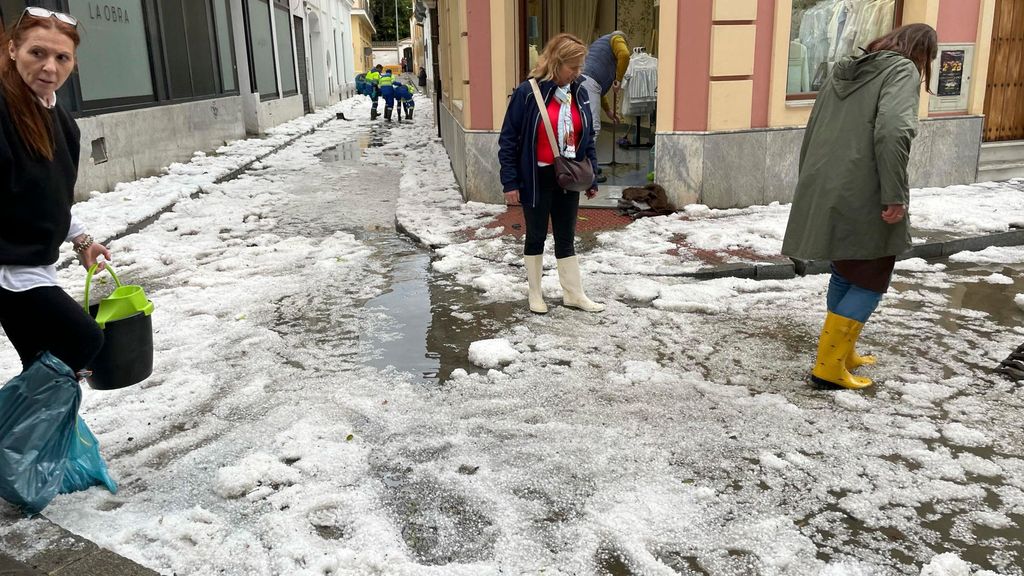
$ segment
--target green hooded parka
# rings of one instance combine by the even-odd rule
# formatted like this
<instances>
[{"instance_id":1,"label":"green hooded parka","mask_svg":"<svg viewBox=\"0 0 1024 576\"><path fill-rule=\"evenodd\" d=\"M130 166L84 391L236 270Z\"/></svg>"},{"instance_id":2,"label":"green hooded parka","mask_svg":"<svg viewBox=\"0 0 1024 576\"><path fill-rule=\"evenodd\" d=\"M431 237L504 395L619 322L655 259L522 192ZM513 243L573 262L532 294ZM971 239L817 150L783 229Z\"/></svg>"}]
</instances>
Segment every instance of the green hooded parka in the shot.
<instances>
[{"instance_id":1,"label":"green hooded parka","mask_svg":"<svg viewBox=\"0 0 1024 576\"><path fill-rule=\"evenodd\" d=\"M886 224L880 214L888 204L909 205L908 164L912 141L917 132L921 82L920 73L912 61L895 52L880 51L855 58L846 58L837 63L818 95L806 129L800 154L799 178L782 247L782 254L801 260L866 260L901 254L911 247L908 216L895 224Z\"/></svg>"}]
</instances>

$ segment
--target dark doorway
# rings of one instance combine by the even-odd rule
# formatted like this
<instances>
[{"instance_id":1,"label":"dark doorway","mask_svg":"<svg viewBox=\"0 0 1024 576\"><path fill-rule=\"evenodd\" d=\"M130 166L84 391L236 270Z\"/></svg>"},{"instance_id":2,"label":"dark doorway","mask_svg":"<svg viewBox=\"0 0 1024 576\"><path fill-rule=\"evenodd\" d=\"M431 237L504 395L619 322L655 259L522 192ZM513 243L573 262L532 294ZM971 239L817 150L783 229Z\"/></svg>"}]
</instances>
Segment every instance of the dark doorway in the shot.
<instances>
[{"instance_id":1,"label":"dark doorway","mask_svg":"<svg viewBox=\"0 0 1024 576\"><path fill-rule=\"evenodd\" d=\"M441 109L442 87L439 63L439 53L438 49L440 34L440 21L437 8L430 8L431 34L431 50L434 85L435 115L435 122L437 126L438 136L441 137Z\"/></svg>"},{"instance_id":2,"label":"dark doorway","mask_svg":"<svg viewBox=\"0 0 1024 576\"><path fill-rule=\"evenodd\" d=\"M300 93L301 93L305 112L310 114L313 110L309 95L307 72L307 62L305 48L305 40L303 19L293 15L296 52L298 62L299 76L298 80Z\"/></svg>"}]
</instances>

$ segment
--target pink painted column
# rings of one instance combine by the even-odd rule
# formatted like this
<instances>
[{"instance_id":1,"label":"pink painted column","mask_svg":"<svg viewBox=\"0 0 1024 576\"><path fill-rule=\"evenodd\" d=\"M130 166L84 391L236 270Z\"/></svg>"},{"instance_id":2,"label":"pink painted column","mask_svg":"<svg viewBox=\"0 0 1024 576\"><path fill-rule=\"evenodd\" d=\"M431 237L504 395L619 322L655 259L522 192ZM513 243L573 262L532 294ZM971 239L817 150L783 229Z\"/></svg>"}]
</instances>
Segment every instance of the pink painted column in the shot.
<instances>
[{"instance_id":1,"label":"pink painted column","mask_svg":"<svg viewBox=\"0 0 1024 576\"><path fill-rule=\"evenodd\" d=\"M751 128L762 128L768 126L771 77L772 55L774 40L774 26L775 0L759 0L756 23L755 54L753 84L753 96L751 120Z\"/></svg>"},{"instance_id":2,"label":"pink painted column","mask_svg":"<svg viewBox=\"0 0 1024 576\"><path fill-rule=\"evenodd\" d=\"M713 0L687 0L679 2L677 29L677 60L675 85L676 93L676 105L673 125L676 131L703 131L707 129L709 95L710 61Z\"/></svg>"},{"instance_id":3,"label":"pink painted column","mask_svg":"<svg viewBox=\"0 0 1024 576\"><path fill-rule=\"evenodd\" d=\"M466 128L473 129L489 130L493 121L490 32L490 2L486 0L477 0L466 3L468 40L468 73L469 81L468 100L470 112Z\"/></svg>"}]
</instances>

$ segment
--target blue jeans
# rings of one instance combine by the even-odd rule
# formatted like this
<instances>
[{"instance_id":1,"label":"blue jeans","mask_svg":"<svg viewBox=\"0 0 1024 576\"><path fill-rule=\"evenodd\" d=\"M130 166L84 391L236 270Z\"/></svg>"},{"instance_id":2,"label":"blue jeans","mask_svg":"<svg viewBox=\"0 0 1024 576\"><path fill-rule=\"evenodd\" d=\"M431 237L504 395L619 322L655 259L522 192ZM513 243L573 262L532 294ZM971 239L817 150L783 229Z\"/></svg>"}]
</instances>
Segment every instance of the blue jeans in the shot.
<instances>
[{"instance_id":1,"label":"blue jeans","mask_svg":"<svg viewBox=\"0 0 1024 576\"><path fill-rule=\"evenodd\" d=\"M865 323L877 307L883 294L862 288L851 283L839 273L833 264L827 296L827 307L829 311L838 315L855 320L861 323Z\"/></svg>"}]
</instances>

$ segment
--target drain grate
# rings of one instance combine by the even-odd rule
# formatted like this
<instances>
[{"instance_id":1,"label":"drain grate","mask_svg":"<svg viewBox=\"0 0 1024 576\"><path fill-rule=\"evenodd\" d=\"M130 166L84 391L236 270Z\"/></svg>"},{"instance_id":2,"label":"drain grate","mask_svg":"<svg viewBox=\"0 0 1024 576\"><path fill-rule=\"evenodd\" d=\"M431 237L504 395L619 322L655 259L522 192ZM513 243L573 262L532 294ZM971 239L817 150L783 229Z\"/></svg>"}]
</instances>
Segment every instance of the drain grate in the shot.
<instances>
[{"instance_id":1,"label":"drain grate","mask_svg":"<svg viewBox=\"0 0 1024 576\"><path fill-rule=\"evenodd\" d=\"M997 371L1005 375L1015 381L1024 381L1024 344L1022 344L1006 359L1000 363Z\"/></svg>"}]
</instances>

